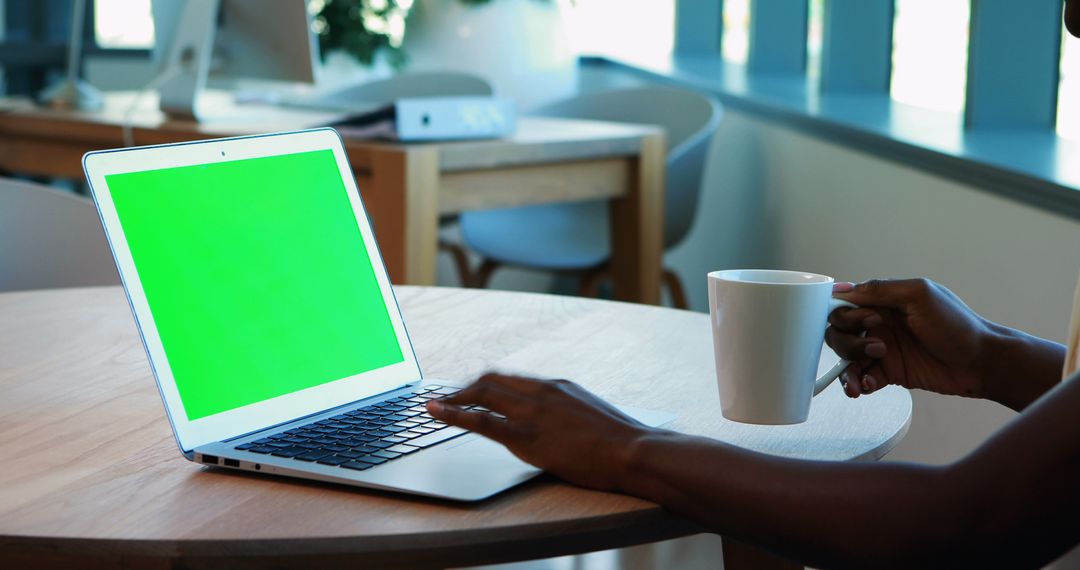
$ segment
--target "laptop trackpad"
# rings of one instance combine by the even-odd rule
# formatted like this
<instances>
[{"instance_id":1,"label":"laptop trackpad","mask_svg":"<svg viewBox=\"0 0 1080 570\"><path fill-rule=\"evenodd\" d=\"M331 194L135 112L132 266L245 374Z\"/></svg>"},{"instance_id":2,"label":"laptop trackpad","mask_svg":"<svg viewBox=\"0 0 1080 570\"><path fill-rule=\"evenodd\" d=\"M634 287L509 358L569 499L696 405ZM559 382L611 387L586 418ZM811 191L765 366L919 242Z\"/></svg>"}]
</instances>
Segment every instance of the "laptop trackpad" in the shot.
<instances>
[{"instance_id":1,"label":"laptop trackpad","mask_svg":"<svg viewBox=\"0 0 1080 570\"><path fill-rule=\"evenodd\" d=\"M500 444L474 434L467 434L408 457L384 465L365 474L364 480L374 483L403 488L426 495L459 500L479 500L529 479L539 474L540 470L520 460Z\"/></svg>"}]
</instances>

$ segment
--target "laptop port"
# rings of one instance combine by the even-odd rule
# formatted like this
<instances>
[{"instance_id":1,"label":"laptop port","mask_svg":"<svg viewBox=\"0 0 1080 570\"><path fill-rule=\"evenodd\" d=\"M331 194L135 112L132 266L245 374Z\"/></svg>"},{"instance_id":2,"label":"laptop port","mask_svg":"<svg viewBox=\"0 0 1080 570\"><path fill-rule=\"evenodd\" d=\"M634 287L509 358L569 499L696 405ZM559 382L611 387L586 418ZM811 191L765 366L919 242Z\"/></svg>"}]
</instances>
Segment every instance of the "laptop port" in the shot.
<instances>
[{"instance_id":1,"label":"laptop port","mask_svg":"<svg viewBox=\"0 0 1080 570\"><path fill-rule=\"evenodd\" d=\"M232 467L237 468L241 465L240 464L239 460L226 458L225 460L224 458L224 465L227 467Z\"/></svg>"},{"instance_id":2,"label":"laptop port","mask_svg":"<svg viewBox=\"0 0 1080 570\"><path fill-rule=\"evenodd\" d=\"M202 457L202 463L216 465L219 463L219 457L215 456L203 454Z\"/></svg>"}]
</instances>

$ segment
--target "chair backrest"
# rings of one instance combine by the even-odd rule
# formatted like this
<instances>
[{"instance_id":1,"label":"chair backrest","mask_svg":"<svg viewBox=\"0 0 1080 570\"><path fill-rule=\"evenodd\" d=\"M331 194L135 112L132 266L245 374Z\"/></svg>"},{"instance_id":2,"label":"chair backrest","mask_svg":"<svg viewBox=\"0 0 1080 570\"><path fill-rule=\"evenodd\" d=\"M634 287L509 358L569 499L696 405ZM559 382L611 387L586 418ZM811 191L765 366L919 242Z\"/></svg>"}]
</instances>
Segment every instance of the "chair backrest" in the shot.
<instances>
[{"instance_id":1,"label":"chair backrest","mask_svg":"<svg viewBox=\"0 0 1080 570\"><path fill-rule=\"evenodd\" d=\"M487 96L493 93L492 87L486 80L470 74L454 72L419 72L400 74L387 78L344 87L320 98L320 102L325 104L347 106L362 103L382 104L389 103L401 98L440 96Z\"/></svg>"},{"instance_id":2,"label":"chair backrest","mask_svg":"<svg viewBox=\"0 0 1080 570\"><path fill-rule=\"evenodd\" d=\"M699 200L705 163L711 141L720 123L723 108L712 97L693 91L664 87L643 87L590 93L546 105L534 113L539 115L658 125L664 127L667 138L667 181L665 208L665 248L673 247L683 240L691 227Z\"/></svg>"},{"instance_id":3,"label":"chair backrest","mask_svg":"<svg viewBox=\"0 0 1080 570\"><path fill-rule=\"evenodd\" d=\"M114 262L93 202L87 199L39 185L0 178L0 291L119 284Z\"/></svg>"}]
</instances>

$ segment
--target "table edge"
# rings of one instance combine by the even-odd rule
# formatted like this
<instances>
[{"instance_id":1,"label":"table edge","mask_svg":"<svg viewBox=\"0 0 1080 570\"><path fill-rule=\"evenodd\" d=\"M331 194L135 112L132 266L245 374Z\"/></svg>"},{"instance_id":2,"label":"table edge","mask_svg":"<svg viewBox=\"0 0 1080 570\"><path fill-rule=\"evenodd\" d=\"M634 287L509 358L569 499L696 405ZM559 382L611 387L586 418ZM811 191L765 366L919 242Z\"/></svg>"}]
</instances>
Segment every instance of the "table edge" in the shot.
<instances>
[{"instance_id":1,"label":"table edge","mask_svg":"<svg viewBox=\"0 0 1080 570\"><path fill-rule=\"evenodd\" d=\"M305 538L213 539L154 539L74 538L13 535L0 535L0 558L48 556L84 560L88 558L167 560L259 559L289 557L312 557L357 558L369 563L374 556L407 567L459 562L463 564L486 564L581 553L659 541L705 532L702 528L655 506L638 511L563 521L476 530L459 530L437 533L421 533Z\"/></svg>"}]
</instances>

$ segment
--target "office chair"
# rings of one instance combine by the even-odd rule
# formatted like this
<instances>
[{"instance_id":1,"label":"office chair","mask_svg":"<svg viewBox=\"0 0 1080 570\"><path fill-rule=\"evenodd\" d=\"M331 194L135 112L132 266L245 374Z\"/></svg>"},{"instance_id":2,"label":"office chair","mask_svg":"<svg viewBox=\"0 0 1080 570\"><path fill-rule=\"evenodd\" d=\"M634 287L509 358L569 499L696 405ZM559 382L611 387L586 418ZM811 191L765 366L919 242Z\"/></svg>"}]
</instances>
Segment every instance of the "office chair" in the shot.
<instances>
[{"instance_id":1,"label":"office chair","mask_svg":"<svg viewBox=\"0 0 1080 570\"><path fill-rule=\"evenodd\" d=\"M90 200L40 185L0 178L0 291L103 285L118 285L119 281L113 258L104 235L96 208Z\"/></svg>"},{"instance_id":2,"label":"office chair","mask_svg":"<svg viewBox=\"0 0 1080 570\"><path fill-rule=\"evenodd\" d=\"M579 294L596 297L601 283L611 275L608 266L611 254L608 200L568 203L463 213L460 217L462 237L466 246L484 258L477 273L468 278L473 286L486 287L493 272L503 265L578 274L581 279ZM655 124L664 127L667 136L666 187L664 230L664 249L668 250L682 241L689 232L698 203L705 162L710 142L719 125L722 112L720 105L713 98L691 91L662 87L645 87L587 94L551 104L536 111L537 115L622 122ZM685 292L679 277L666 267L662 277L676 307L687 308Z\"/></svg>"}]
</instances>

